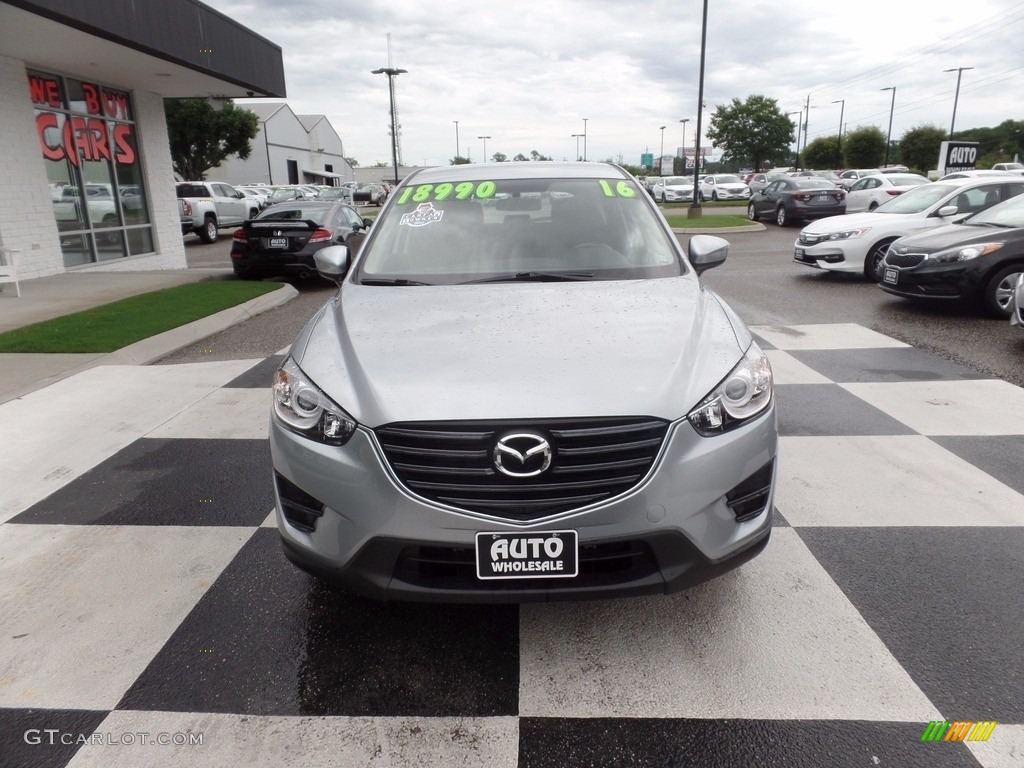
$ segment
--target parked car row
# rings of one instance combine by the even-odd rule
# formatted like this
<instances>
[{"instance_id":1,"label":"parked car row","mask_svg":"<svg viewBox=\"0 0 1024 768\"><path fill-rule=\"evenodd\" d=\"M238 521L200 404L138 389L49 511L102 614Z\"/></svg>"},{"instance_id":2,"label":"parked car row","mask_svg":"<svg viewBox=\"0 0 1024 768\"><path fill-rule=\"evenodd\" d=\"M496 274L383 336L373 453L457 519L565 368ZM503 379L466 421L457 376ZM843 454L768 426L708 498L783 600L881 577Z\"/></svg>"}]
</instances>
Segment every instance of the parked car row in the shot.
<instances>
[{"instance_id":1,"label":"parked car row","mask_svg":"<svg viewBox=\"0 0 1024 768\"><path fill-rule=\"evenodd\" d=\"M794 262L821 270L863 274L886 292L910 299L971 304L996 317L1009 318L1017 325L1024 325L1024 290L1021 286L1024 261L1024 179L1006 174L973 176L920 184L867 212L828 217L808 224L799 234L794 245Z\"/></svg>"}]
</instances>

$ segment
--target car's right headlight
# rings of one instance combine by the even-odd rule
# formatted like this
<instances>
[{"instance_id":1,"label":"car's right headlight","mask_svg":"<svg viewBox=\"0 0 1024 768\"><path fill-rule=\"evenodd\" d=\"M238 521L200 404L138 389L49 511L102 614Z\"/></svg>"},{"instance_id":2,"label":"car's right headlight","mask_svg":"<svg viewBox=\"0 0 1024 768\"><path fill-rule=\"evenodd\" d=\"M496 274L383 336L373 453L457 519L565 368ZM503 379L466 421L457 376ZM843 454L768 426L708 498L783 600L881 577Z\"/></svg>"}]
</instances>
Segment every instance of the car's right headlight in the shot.
<instances>
[{"instance_id":1,"label":"car's right headlight","mask_svg":"<svg viewBox=\"0 0 1024 768\"><path fill-rule=\"evenodd\" d=\"M274 374L272 389L273 397L273 412L282 426L295 433L310 439L332 445L345 445L356 429L356 422L313 383L290 356Z\"/></svg>"},{"instance_id":2,"label":"car's right headlight","mask_svg":"<svg viewBox=\"0 0 1024 768\"><path fill-rule=\"evenodd\" d=\"M752 342L745 355L725 379L688 414L689 421L701 436L713 436L733 429L758 416L769 407L773 394L773 377L769 359L756 343Z\"/></svg>"}]
</instances>

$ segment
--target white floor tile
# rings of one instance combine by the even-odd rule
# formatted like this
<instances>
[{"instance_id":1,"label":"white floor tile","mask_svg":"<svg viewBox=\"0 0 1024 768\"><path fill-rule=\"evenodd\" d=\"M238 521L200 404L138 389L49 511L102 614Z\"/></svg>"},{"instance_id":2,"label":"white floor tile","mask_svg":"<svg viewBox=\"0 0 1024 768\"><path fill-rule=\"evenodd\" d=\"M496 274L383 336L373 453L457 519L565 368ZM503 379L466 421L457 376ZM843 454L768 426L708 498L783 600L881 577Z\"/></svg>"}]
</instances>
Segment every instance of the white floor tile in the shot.
<instances>
[{"instance_id":1,"label":"white floor tile","mask_svg":"<svg viewBox=\"0 0 1024 768\"><path fill-rule=\"evenodd\" d=\"M776 529L768 549L748 564L726 576L678 595L638 600L522 606L521 615L520 715L570 717L656 717L905 720L926 722L939 717L935 709L791 529Z\"/></svg>"},{"instance_id":2,"label":"white floor tile","mask_svg":"<svg viewBox=\"0 0 1024 768\"><path fill-rule=\"evenodd\" d=\"M0 707L88 709L112 709L253 532L252 528L21 525L9 524L0 527L0 615L4 616L0 644Z\"/></svg>"},{"instance_id":3,"label":"white floor tile","mask_svg":"<svg viewBox=\"0 0 1024 768\"><path fill-rule=\"evenodd\" d=\"M1019 768L1024 765L1024 725L1015 725L997 724L986 742L965 742L979 763L985 768Z\"/></svg>"},{"instance_id":4,"label":"white floor tile","mask_svg":"<svg viewBox=\"0 0 1024 768\"><path fill-rule=\"evenodd\" d=\"M929 435L1024 435L1024 389L998 379L981 380L890 383L857 383L841 384L844 388L922 434Z\"/></svg>"},{"instance_id":5,"label":"white floor tile","mask_svg":"<svg viewBox=\"0 0 1024 768\"><path fill-rule=\"evenodd\" d=\"M264 439L268 438L271 400L267 389L245 388L232 388L215 391L181 412L150 432L146 436L152 438L221 439Z\"/></svg>"},{"instance_id":6,"label":"white floor tile","mask_svg":"<svg viewBox=\"0 0 1024 768\"><path fill-rule=\"evenodd\" d=\"M780 437L775 505L792 526L1024 526L1024 496L924 436L910 436Z\"/></svg>"},{"instance_id":7,"label":"white floor tile","mask_svg":"<svg viewBox=\"0 0 1024 768\"><path fill-rule=\"evenodd\" d=\"M751 330L780 350L842 349L904 347L908 345L859 325L850 323L803 325L787 326L752 326Z\"/></svg>"},{"instance_id":8,"label":"white floor tile","mask_svg":"<svg viewBox=\"0 0 1024 768\"><path fill-rule=\"evenodd\" d=\"M778 350L767 350L766 354L771 364L775 384L830 384L832 381L785 352Z\"/></svg>"},{"instance_id":9,"label":"white floor tile","mask_svg":"<svg viewBox=\"0 0 1024 768\"><path fill-rule=\"evenodd\" d=\"M255 768L378 766L382 768L442 767L447 768L515 768L518 763L518 723L515 717L475 718L429 718L261 717L215 714L121 711L111 713L97 729L102 743L83 747L69 764L69 768L223 768L228 765ZM201 735L202 745L141 746L139 734L146 734L149 739L165 733L164 741L179 741ZM127 734L137 742L126 746L119 742Z\"/></svg>"}]
</instances>

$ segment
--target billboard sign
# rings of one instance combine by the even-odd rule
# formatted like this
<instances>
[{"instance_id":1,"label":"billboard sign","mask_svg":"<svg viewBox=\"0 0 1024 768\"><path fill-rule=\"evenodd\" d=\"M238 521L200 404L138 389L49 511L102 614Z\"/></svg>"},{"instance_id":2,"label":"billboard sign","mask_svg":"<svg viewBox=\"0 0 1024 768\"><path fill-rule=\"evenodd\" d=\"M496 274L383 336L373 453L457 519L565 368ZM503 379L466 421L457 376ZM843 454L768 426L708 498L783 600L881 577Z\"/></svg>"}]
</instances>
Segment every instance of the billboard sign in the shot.
<instances>
[{"instance_id":1,"label":"billboard sign","mask_svg":"<svg viewBox=\"0 0 1024 768\"><path fill-rule=\"evenodd\" d=\"M950 173L975 169L979 151L979 143L963 141L943 141L940 146L940 151L937 166L941 176Z\"/></svg>"}]
</instances>

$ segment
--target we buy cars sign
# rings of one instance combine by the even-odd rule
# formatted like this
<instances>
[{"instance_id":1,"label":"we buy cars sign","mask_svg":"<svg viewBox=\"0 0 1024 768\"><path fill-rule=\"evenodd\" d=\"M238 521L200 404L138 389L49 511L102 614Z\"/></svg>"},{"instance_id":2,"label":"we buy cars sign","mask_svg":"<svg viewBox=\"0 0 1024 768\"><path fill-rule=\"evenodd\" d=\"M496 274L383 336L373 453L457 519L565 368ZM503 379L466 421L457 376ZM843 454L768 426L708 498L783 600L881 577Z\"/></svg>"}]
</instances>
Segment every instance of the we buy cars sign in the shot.
<instances>
[{"instance_id":1,"label":"we buy cars sign","mask_svg":"<svg viewBox=\"0 0 1024 768\"><path fill-rule=\"evenodd\" d=\"M940 151L937 166L941 175L956 172L975 169L979 150L979 142L951 141L943 141L940 146Z\"/></svg>"}]
</instances>

